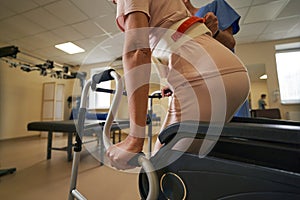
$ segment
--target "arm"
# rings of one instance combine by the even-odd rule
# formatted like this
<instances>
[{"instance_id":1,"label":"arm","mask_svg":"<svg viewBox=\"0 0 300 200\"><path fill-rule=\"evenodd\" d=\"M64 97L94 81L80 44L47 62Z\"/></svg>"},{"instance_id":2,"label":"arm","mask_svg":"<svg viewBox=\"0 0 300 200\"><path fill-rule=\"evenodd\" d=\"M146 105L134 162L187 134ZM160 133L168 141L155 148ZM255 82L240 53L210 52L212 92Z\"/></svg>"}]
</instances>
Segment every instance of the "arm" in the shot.
<instances>
[{"instance_id":1,"label":"arm","mask_svg":"<svg viewBox=\"0 0 300 200\"><path fill-rule=\"evenodd\" d=\"M123 62L125 82L128 97L130 124L130 133L125 140L118 144L111 147L107 150L107 155L110 159L111 165L119 169L133 168L127 164L128 160L133 157L137 153L142 151L145 136L146 118L148 98L149 88L149 83L151 68L151 52L149 46L149 36L147 32L148 22L148 16L141 12L134 12L127 15L125 23L125 40L123 58ZM142 28L146 28L142 30L136 28Z\"/></svg>"},{"instance_id":2,"label":"arm","mask_svg":"<svg viewBox=\"0 0 300 200\"><path fill-rule=\"evenodd\" d=\"M206 25L212 32L214 36L216 34L218 30L220 31L219 32L215 37L216 41L217 40L225 46L230 49L233 49L235 46L235 40L233 36L232 26L231 26L225 30L220 30L219 29L218 22L218 20L214 13L210 12L208 12L205 16L206 21Z\"/></svg>"},{"instance_id":3,"label":"arm","mask_svg":"<svg viewBox=\"0 0 300 200\"><path fill-rule=\"evenodd\" d=\"M236 43L234 38L233 35L232 31L232 27L230 27L223 31L221 30L219 30L219 34L214 38L217 40L225 46L231 50L234 49Z\"/></svg>"}]
</instances>

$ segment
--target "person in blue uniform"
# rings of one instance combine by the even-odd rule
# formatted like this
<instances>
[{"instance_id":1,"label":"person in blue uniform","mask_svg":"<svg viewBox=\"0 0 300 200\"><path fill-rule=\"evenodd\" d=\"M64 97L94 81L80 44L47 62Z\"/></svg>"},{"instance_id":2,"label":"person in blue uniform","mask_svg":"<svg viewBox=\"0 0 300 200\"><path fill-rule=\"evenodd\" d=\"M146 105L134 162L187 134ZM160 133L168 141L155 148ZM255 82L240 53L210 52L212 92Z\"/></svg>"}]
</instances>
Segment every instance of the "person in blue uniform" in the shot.
<instances>
[{"instance_id":1,"label":"person in blue uniform","mask_svg":"<svg viewBox=\"0 0 300 200\"><path fill-rule=\"evenodd\" d=\"M260 109L264 110L266 106L267 105L265 101L266 97L266 94L261 94L261 98L258 100L258 104L259 108Z\"/></svg>"}]
</instances>

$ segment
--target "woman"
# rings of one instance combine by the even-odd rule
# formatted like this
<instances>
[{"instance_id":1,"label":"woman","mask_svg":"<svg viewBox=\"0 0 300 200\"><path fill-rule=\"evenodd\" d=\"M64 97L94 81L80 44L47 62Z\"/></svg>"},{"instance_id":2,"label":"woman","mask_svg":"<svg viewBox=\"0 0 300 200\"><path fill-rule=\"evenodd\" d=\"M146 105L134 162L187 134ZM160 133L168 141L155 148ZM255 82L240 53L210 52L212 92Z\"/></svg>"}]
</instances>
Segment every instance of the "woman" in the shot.
<instances>
[{"instance_id":1,"label":"woman","mask_svg":"<svg viewBox=\"0 0 300 200\"><path fill-rule=\"evenodd\" d=\"M170 105L163 128L173 123L188 120L193 120L213 122L220 122L229 121L235 112L248 96L249 88L249 80L246 69L237 57L229 50L214 39L211 33L201 19L191 18L191 15L181 0L115 0L117 7L117 24L125 33L125 38L123 58L123 63L126 89L128 94L130 125L130 133L124 141L109 148L107 154L113 167L120 169L133 168L126 162L136 153L142 151L145 135L146 117L151 67L151 57L157 57L164 69L167 82L173 93ZM185 33L179 33L173 30L179 30ZM156 148L161 146L158 140Z\"/></svg>"}]
</instances>

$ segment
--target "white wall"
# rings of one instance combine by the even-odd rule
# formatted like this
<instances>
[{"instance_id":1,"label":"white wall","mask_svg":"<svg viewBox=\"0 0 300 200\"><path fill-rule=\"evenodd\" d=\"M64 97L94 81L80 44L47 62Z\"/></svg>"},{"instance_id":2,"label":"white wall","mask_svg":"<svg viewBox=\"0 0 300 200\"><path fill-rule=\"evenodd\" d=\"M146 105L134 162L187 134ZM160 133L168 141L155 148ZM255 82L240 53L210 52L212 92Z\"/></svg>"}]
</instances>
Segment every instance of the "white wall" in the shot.
<instances>
[{"instance_id":1,"label":"white wall","mask_svg":"<svg viewBox=\"0 0 300 200\"><path fill-rule=\"evenodd\" d=\"M39 72L35 71L29 73L21 71L19 68L10 68L7 64L0 60L0 140L5 139L15 138L36 135L40 134L37 132L27 131L27 126L28 122L41 120L42 96L42 87L44 82L52 82L54 81L65 84L65 118L69 117L69 111L67 107L67 97L72 94L73 80L60 80L48 77L43 77L39 75Z\"/></svg>"},{"instance_id":2,"label":"white wall","mask_svg":"<svg viewBox=\"0 0 300 200\"><path fill-rule=\"evenodd\" d=\"M246 65L265 64L266 72L268 76L267 83L267 87L269 99L269 108L279 108L281 112L282 117L286 119L286 113L292 111L300 111L300 105L282 105L279 99L275 101L272 97L273 92L279 89L278 81L276 69L275 50L275 45L280 44L295 42L299 42L300 38L294 38L296 39L283 40L266 42L250 44L241 44L236 46L236 54L244 63Z\"/></svg>"},{"instance_id":3,"label":"white wall","mask_svg":"<svg viewBox=\"0 0 300 200\"><path fill-rule=\"evenodd\" d=\"M261 82L251 82L251 91L250 95L251 103L251 108L254 109L258 109L258 101L260 98L261 94L266 94L267 96L265 100L267 104L266 108L269 108L270 102L269 104L269 99L268 88L265 80Z\"/></svg>"}]
</instances>

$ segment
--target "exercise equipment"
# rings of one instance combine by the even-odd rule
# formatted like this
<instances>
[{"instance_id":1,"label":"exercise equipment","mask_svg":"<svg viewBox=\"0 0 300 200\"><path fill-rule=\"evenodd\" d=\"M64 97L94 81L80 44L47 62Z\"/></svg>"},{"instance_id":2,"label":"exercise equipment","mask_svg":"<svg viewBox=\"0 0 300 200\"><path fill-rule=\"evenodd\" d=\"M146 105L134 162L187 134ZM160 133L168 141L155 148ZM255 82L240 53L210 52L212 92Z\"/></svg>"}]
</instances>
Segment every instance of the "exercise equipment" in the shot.
<instances>
[{"instance_id":1,"label":"exercise equipment","mask_svg":"<svg viewBox=\"0 0 300 200\"><path fill-rule=\"evenodd\" d=\"M153 129L152 131L153 125L153 100L156 99L161 99L162 97L161 91L158 90L151 93L148 97L148 130L148 155L146 156L151 157L152 151L152 145ZM165 90L166 94L168 92L172 93L173 92L169 89L167 89Z\"/></svg>"},{"instance_id":2,"label":"exercise equipment","mask_svg":"<svg viewBox=\"0 0 300 200\"><path fill-rule=\"evenodd\" d=\"M6 169L0 169L0 176L2 176L14 173L16 170L16 168L8 168Z\"/></svg>"},{"instance_id":3,"label":"exercise equipment","mask_svg":"<svg viewBox=\"0 0 300 200\"><path fill-rule=\"evenodd\" d=\"M239 118L235 118L232 122L224 124L213 124L190 121L174 124L163 130L159 137L164 146L149 160L142 155L138 155L133 159L134 163L138 162L142 167L139 177L139 183L140 195L142 199L177 199L228 199L235 200L240 199L244 200L253 199L291 199L300 199L300 128L299 123L285 122L278 120L273 121L267 119L262 122L257 119L241 122ZM123 91L118 74L113 70L108 70L95 76L85 84L82 96L78 124L78 131L73 162L69 199L86 199L76 188L76 183L81 145L80 135L84 134L84 124L86 108L86 99L88 91L91 85L95 86L102 81L115 80L117 86L112 105L104 125L102 142L106 149L110 146L110 142L107 138L113 119L113 115L116 111L119 99ZM209 152L199 154L206 140L216 141L212 149L208 148ZM220 135L217 131L221 130Z\"/></svg>"},{"instance_id":4,"label":"exercise equipment","mask_svg":"<svg viewBox=\"0 0 300 200\"><path fill-rule=\"evenodd\" d=\"M101 82L113 80L116 82L116 89L114 92L115 94L113 98L111 107L108 113L108 115L103 126L103 131L97 130L104 135L100 140L99 144L102 145L106 150L111 144L109 138L111 127L114 121L114 117L113 117L116 113L121 97L123 93L123 84L118 73L116 73L114 69L109 69L95 75L85 83L82 93L81 98L78 121L77 126L77 130L76 141L74 149L74 156L72 166L71 180L68 200L72 200L75 198L81 200L86 200L85 196L80 193L76 186L78 171L79 164L80 160L80 153L82 149L82 137L84 134L85 130L90 127L85 126L85 121L87 102L89 90L91 89L95 91L97 90L97 85ZM148 180L151 184L149 188L149 192L146 198L148 200L157 199L158 191L157 178L151 163L149 161L143 154L138 154L129 162L135 165L140 165L146 173Z\"/></svg>"},{"instance_id":5,"label":"exercise equipment","mask_svg":"<svg viewBox=\"0 0 300 200\"><path fill-rule=\"evenodd\" d=\"M159 139L164 145L156 155L150 159L154 166L158 177L160 190L158 199L230 199L234 200L239 199L270 199L274 200L285 199L300 199L300 128L299 123L264 119L262 123L257 119L253 119L235 118L232 122L225 124L219 137L217 142L211 151L204 157L199 156L199 150L205 137L209 127L209 123L189 122L185 122L172 125L168 127L160 134ZM142 172L139 177L139 186L142 199L147 195L149 184L145 176ZM180 149L177 144L189 138L192 141L187 149ZM210 135L210 139L214 139L218 135Z\"/></svg>"},{"instance_id":6,"label":"exercise equipment","mask_svg":"<svg viewBox=\"0 0 300 200\"><path fill-rule=\"evenodd\" d=\"M25 72L29 72L36 71L40 72L41 77L42 76L46 76L48 75L53 78L62 79L72 79L77 78L81 79L82 76L86 77L86 74L82 72L73 72L69 69L73 66L67 65L69 66L65 65L55 62L51 60L47 60L40 58L36 56L23 51L20 51L18 47L14 46L8 46L6 47L0 47L0 58L10 66L10 67L15 68L20 67L21 70ZM22 59L19 55L17 58L17 54L23 54ZM33 60L37 62L33 63ZM26 58L28 59L24 59L24 57ZM38 64L35 63L38 62Z\"/></svg>"},{"instance_id":7,"label":"exercise equipment","mask_svg":"<svg viewBox=\"0 0 300 200\"><path fill-rule=\"evenodd\" d=\"M148 98L148 116L149 120L148 125L148 157L151 157L152 147L152 143L153 129L152 131L153 125L153 119L152 121L153 115L153 99L161 99L162 97L160 91L155 91L149 95Z\"/></svg>"},{"instance_id":8,"label":"exercise equipment","mask_svg":"<svg viewBox=\"0 0 300 200\"><path fill-rule=\"evenodd\" d=\"M36 121L28 123L27 128L28 131L44 131L48 132L47 141L47 154L46 158L51 160L52 150L61 151L66 151L67 153L67 160L72 162L73 135L77 135L76 121L72 120L64 120L62 121ZM89 127L85 129L85 134L91 134L95 133L100 132L104 122L103 120L89 120L85 122L85 127ZM60 132L67 133L67 146L63 147L54 147L52 146L52 142L53 134L58 133L62 133ZM129 121L127 121L123 120L123 121L116 122L112 124L111 130L113 133L113 139L114 139L116 131L120 131L121 129L128 128L129 126Z\"/></svg>"},{"instance_id":9,"label":"exercise equipment","mask_svg":"<svg viewBox=\"0 0 300 200\"><path fill-rule=\"evenodd\" d=\"M0 58L9 56L10 57L16 58L17 54L18 53L20 52L18 48L19 47L13 46L8 46L6 47L1 47L0 50Z\"/></svg>"}]
</instances>

